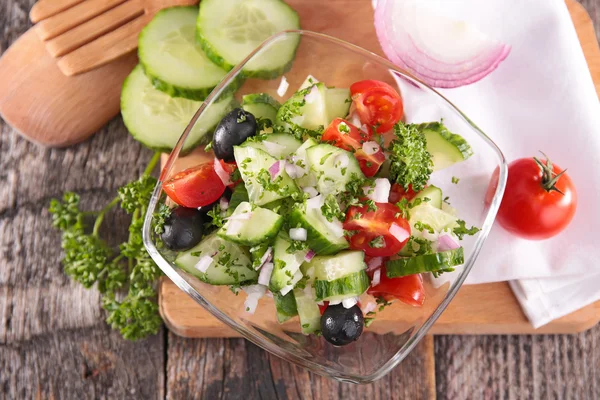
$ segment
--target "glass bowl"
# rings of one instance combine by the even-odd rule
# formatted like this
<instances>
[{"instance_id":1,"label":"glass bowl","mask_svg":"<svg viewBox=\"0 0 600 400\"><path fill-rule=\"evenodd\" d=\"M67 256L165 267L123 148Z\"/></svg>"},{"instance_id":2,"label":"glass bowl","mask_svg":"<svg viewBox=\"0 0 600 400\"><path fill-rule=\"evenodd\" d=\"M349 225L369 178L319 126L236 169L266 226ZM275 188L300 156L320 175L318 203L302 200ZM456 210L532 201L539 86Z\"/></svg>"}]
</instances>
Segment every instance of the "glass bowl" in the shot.
<instances>
[{"instance_id":1,"label":"glass bowl","mask_svg":"<svg viewBox=\"0 0 600 400\"><path fill-rule=\"evenodd\" d=\"M442 188L461 218L481 229L478 234L463 241L466 263L453 274L442 274L442 280L425 277L426 298L424 306L416 308L396 302L381 313L355 343L342 347L335 347L319 336L301 334L298 319L294 318L283 324L277 322L273 300L266 295L261 299L255 314L248 314L243 305L245 298L243 292L236 296L229 288L206 284L176 267L173 262L174 254L165 250L151 228L153 214L165 198L158 181L145 220L143 234L146 248L159 267L176 285L217 318L260 347L284 359L298 364L313 372L340 380L358 383L367 383L382 377L404 359L431 327L455 295L473 266L491 228L501 200L507 178L507 167L501 150L468 118L441 94L383 58L344 41L321 34L307 31L284 31L269 38L227 75L200 107L169 157L161 177L167 177L214 156L204 153L203 147L191 142L201 130L205 131L213 127L211 108L221 109L220 101L233 95L239 101L244 94L264 92L283 102L297 89L309 74L329 86L347 87L355 81L370 79L386 81L398 89L403 98L407 122L443 121L450 130L464 136L476 154L467 160L432 175L432 182ZM245 78L243 67L267 54L298 43L295 58L285 71L269 79ZM496 168L499 172L497 184L488 194L487 189ZM459 185L450 184L453 176L461 178Z\"/></svg>"}]
</instances>

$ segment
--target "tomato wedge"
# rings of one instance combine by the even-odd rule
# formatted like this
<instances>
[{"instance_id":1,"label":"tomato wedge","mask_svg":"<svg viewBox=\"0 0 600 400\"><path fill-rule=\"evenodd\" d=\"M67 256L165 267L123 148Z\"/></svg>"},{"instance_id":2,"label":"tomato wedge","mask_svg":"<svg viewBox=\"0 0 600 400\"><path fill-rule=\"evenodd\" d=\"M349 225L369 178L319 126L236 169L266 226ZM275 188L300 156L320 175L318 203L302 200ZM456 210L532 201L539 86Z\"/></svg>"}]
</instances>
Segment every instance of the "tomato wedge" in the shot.
<instances>
[{"instance_id":1,"label":"tomato wedge","mask_svg":"<svg viewBox=\"0 0 600 400\"><path fill-rule=\"evenodd\" d=\"M344 150L353 152L355 157L358 161L362 172L369 178L375 175L385 160L385 156L380 146L377 151L372 154L367 154L363 149L363 144L370 139L372 135L359 129L346 120L339 118L335 118L324 132L321 139L330 143Z\"/></svg>"},{"instance_id":2,"label":"tomato wedge","mask_svg":"<svg viewBox=\"0 0 600 400\"><path fill-rule=\"evenodd\" d=\"M408 190L402 186L394 182L391 186L389 198L389 202L393 204L398 203L401 199L405 198L409 201L413 199L417 194L412 188L410 184Z\"/></svg>"},{"instance_id":3,"label":"tomato wedge","mask_svg":"<svg viewBox=\"0 0 600 400\"><path fill-rule=\"evenodd\" d=\"M375 80L365 80L354 83L350 88L351 95L360 119L362 123L375 128L376 132L381 133L389 131L403 116L403 104L402 99L396 90L387 83Z\"/></svg>"},{"instance_id":4,"label":"tomato wedge","mask_svg":"<svg viewBox=\"0 0 600 400\"><path fill-rule=\"evenodd\" d=\"M346 218L343 226L346 231L353 231L353 234L347 236L351 249L360 250L364 251L367 256L376 257L387 257L397 254L407 243L411 235L411 230L408 221L400 216L400 209L395 205L388 203L374 203L377 210L369 210L369 205L361 206L351 206L348 210Z\"/></svg>"},{"instance_id":5,"label":"tomato wedge","mask_svg":"<svg viewBox=\"0 0 600 400\"><path fill-rule=\"evenodd\" d=\"M197 208L211 204L219 199L225 191L225 186L217 174L214 169L214 162L210 162L195 167L189 168L176 174L176 175L163 183L163 189L169 197L179 205L190 208Z\"/></svg>"},{"instance_id":6,"label":"tomato wedge","mask_svg":"<svg viewBox=\"0 0 600 400\"><path fill-rule=\"evenodd\" d=\"M419 274L411 275L403 277L392 278L388 278L386 274L385 267L381 267L380 283L373 287L369 287L367 293L375 297L384 297L388 302L392 298L396 299L404 303L412 306L419 307L423 305L425 298L425 293L422 278Z\"/></svg>"}]
</instances>

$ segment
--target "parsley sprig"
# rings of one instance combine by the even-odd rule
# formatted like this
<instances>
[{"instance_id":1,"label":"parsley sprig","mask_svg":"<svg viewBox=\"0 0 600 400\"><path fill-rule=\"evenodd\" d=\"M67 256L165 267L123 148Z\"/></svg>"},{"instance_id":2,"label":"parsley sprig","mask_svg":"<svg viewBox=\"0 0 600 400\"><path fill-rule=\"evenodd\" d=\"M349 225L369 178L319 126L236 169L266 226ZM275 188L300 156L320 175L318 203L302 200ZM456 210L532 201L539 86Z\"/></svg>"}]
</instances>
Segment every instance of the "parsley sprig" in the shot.
<instances>
[{"instance_id":1,"label":"parsley sprig","mask_svg":"<svg viewBox=\"0 0 600 400\"><path fill-rule=\"evenodd\" d=\"M425 135L419 129L417 125L409 124L407 125L400 122L394 126L395 139L390 144L389 148L390 156L390 179L408 190L410 184L413 190L417 192L423 189L427 183L432 172L433 163L431 154L427 151Z\"/></svg>"},{"instance_id":2,"label":"parsley sprig","mask_svg":"<svg viewBox=\"0 0 600 400\"><path fill-rule=\"evenodd\" d=\"M143 244L142 233L144 218L152 193L157 181L150 174L160 159L160 153L156 153L139 179L131 182L120 188L117 196L99 211L82 211L80 207L80 198L78 194L70 192L64 194L62 200L52 199L49 208L52 218L53 226L62 232L61 245L64 251L63 266L66 274L87 288L91 288L95 283L102 294L102 306L107 312L107 322L127 339L135 340L157 333L162 323L158 310L155 282L162 273L146 251ZM116 251L100 236L100 229L106 214L118 205L131 216L128 240L120 244ZM158 212L158 221L164 222L168 215L168 210L161 208ZM155 232L162 232L162 224L158 223L155 228ZM85 222L90 217L95 217L93 224Z\"/></svg>"}]
</instances>

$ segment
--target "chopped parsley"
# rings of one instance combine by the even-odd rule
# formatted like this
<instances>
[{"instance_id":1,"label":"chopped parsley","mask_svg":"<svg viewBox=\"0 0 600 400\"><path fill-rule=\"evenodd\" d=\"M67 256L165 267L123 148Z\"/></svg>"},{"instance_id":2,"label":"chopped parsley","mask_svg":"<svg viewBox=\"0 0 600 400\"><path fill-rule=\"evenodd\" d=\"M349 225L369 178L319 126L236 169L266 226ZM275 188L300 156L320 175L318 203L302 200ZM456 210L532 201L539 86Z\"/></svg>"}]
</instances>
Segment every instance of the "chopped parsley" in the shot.
<instances>
[{"instance_id":1,"label":"chopped parsley","mask_svg":"<svg viewBox=\"0 0 600 400\"><path fill-rule=\"evenodd\" d=\"M470 236L474 235L480 231L480 229L474 226L473 225L470 229L466 227L466 222L463 220L458 220L456 221L458 225L458 226L453 229L453 232L461 241L465 235L469 235Z\"/></svg>"},{"instance_id":2,"label":"chopped parsley","mask_svg":"<svg viewBox=\"0 0 600 400\"><path fill-rule=\"evenodd\" d=\"M390 144L388 149L390 153L390 179L407 189L411 186L414 191L418 191L422 190L428 181L433 169L432 155L427 151L425 135L420 131L417 125L409 124L408 126L400 122L394 126L395 139Z\"/></svg>"},{"instance_id":3,"label":"chopped parsley","mask_svg":"<svg viewBox=\"0 0 600 400\"><path fill-rule=\"evenodd\" d=\"M348 134L350 133L350 129L348 125L344 122L340 122L338 126L338 131L341 133Z\"/></svg>"},{"instance_id":4,"label":"chopped parsley","mask_svg":"<svg viewBox=\"0 0 600 400\"><path fill-rule=\"evenodd\" d=\"M458 177L453 176L451 179L452 183L454 184L458 184L460 180Z\"/></svg>"},{"instance_id":5,"label":"chopped parsley","mask_svg":"<svg viewBox=\"0 0 600 400\"><path fill-rule=\"evenodd\" d=\"M239 124L245 122L247 120L247 116L246 116L245 112L240 112L239 114L238 112L237 123Z\"/></svg>"},{"instance_id":6,"label":"chopped parsley","mask_svg":"<svg viewBox=\"0 0 600 400\"><path fill-rule=\"evenodd\" d=\"M414 224L414 228L420 231L426 231L430 233L430 234L434 234L435 232L435 230L428 224L423 223L419 221Z\"/></svg>"},{"instance_id":7,"label":"chopped parsley","mask_svg":"<svg viewBox=\"0 0 600 400\"><path fill-rule=\"evenodd\" d=\"M381 312L382 311L388 306L392 304L393 303L389 302L382 297L377 297L376 300L376 302L379 306L378 310Z\"/></svg>"},{"instance_id":8,"label":"chopped parsley","mask_svg":"<svg viewBox=\"0 0 600 400\"><path fill-rule=\"evenodd\" d=\"M369 247L374 248L383 248L385 245L385 241L383 236L378 236L369 242Z\"/></svg>"},{"instance_id":9,"label":"chopped parsley","mask_svg":"<svg viewBox=\"0 0 600 400\"><path fill-rule=\"evenodd\" d=\"M342 211L334 195L328 195L325 200L323 206L321 206L321 210L322 214L329 222L333 222L334 218L342 221L345 219L345 215Z\"/></svg>"},{"instance_id":10,"label":"chopped parsley","mask_svg":"<svg viewBox=\"0 0 600 400\"><path fill-rule=\"evenodd\" d=\"M213 226L217 228L222 228L225 223L224 218L221 214L221 212L219 204L216 204L207 214L212 220L207 224Z\"/></svg>"}]
</instances>

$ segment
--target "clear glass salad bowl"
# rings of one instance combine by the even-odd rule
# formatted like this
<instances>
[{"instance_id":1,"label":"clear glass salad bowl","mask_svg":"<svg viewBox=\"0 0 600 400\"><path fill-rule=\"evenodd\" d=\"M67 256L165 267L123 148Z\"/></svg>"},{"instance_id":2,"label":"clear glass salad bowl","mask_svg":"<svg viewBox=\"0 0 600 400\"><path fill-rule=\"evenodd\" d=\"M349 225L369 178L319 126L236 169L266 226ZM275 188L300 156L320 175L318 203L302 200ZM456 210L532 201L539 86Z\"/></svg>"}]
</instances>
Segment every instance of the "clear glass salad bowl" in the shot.
<instances>
[{"instance_id":1,"label":"clear glass salad bowl","mask_svg":"<svg viewBox=\"0 0 600 400\"><path fill-rule=\"evenodd\" d=\"M239 101L244 94L264 92L283 103L301 84L309 74L329 86L348 87L354 82L366 79L382 80L394 86L402 94L407 122L443 121L450 130L463 136L473 148L475 155L463 162L433 174L431 182L442 188L461 218L481 229L477 235L464 239L465 264L443 280L425 276L426 299L423 307L417 308L396 302L378 315L387 313L386 322L381 322L378 316L355 343L342 347L335 347L319 336L301 334L297 317L281 325L277 321L273 300L266 295L261 299L254 315L247 314L244 306L245 294L236 295L227 287L213 286L202 282L173 265L174 254L166 250L152 230L152 216L165 198L159 181L156 187L147 213L143 232L145 246L156 263L175 284L220 320L260 347L284 359L298 364L316 373L344 381L367 383L382 377L404 359L431 327L453 298L473 266L492 225L502 197L507 175L507 167L501 150L468 118L441 94L383 58L356 46L326 35L305 31L285 31L269 38L227 75L206 100L195 115L166 162L161 178L171 176L184 169L213 158L212 154L203 153L204 146L192 142L198 131L212 129L211 107L218 107L219 101L232 95ZM293 62L281 74L270 79L244 78L244 66L299 41ZM497 184L487 191L495 170L499 170ZM450 184L453 175L461 179L459 185Z\"/></svg>"}]
</instances>

